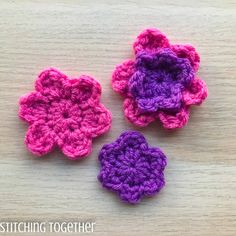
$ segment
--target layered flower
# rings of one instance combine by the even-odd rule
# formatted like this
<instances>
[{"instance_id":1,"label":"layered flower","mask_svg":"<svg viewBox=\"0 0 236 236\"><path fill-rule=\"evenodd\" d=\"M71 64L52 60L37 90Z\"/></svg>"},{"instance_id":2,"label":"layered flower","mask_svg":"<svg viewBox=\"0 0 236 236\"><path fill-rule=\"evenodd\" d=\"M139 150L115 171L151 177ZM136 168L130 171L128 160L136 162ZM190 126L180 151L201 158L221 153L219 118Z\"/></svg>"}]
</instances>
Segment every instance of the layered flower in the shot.
<instances>
[{"instance_id":1,"label":"layered flower","mask_svg":"<svg viewBox=\"0 0 236 236\"><path fill-rule=\"evenodd\" d=\"M111 123L111 113L99 102L101 93L101 87L99 83L89 76L83 75L78 78L69 78L58 70L51 68L43 71L38 77L35 83L35 91L29 93L21 97L19 103L19 117L30 124L29 128L26 134L25 143L30 151L34 154L40 156L49 153L54 147L58 146L68 158L74 160L88 155L91 151L92 139L104 133L109 130Z\"/></svg>"},{"instance_id":2,"label":"layered flower","mask_svg":"<svg viewBox=\"0 0 236 236\"><path fill-rule=\"evenodd\" d=\"M117 66L113 73L112 80L112 86L114 90L125 97L124 104L124 112L129 121L139 126L145 126L159 118L163 124L164 127L169 129L182 127L187 123L189 116L189 109L190 105L200 105L207 96L207 90L205 82L196 77L196 73L198 69L200 61L200 57L194 48L189 45L171 45L165 35L156 29L147 29L138 36L133 45L135 56L135 60L127 60Z\"/></svg>"},{"instance_id":3,"label":"layered flower","mask_svg":"<svg viewBox=\"0 0 236 236\"><path fill-rule=\"evenodd\" d=\"M112 143L103 146L100 152L99 157L101 168L98 178L101 183L102 183L103 187L118 193L121 199L126 202L134 204L139 202L143 196L152 196L159 192L163 187L165 183L164 176L164 170L167 163L166 157L159 148L149 147L144 137L139 132L131 131L123 132L118 139Z\"/></svg>"}]
</instances>

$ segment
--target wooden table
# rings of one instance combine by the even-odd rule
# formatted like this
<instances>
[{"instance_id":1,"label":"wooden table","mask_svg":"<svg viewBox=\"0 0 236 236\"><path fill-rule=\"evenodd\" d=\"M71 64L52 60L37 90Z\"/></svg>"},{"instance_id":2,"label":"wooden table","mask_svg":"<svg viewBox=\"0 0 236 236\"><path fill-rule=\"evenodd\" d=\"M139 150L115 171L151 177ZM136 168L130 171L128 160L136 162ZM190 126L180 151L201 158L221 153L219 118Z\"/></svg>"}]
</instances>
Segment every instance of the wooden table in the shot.
<instances>
[{"instance_id":1,"label":"wooden table","mask_svg":"<svg viewBox=\"0 0 236 236\"><path fill-rule=\"evenodd\" d=\"M172 235L236 235L236 99L236 0L211 0L167 1L162 0L132 1L86 0L82 1L70 0L12 1L6 0L0 2L0 156L0 221L40 221L91 220L96 222L94 235ZM132 126L124 117L122 111L122 98L113 92L110 85L111 72L116 64L132 56L131 46L134 39L141 30L149 26L157 27L167 34L172 43L192 43L201 55L201 64L198 75L206 81L209 89L209 99L200 107L196 107L191 110L191 117L187 126L181 130L174 132L165 131L158 123L142 129ZM72 77L84 73L94 76L103 86L102 102L113 112L113 124L110 132L95 140L93 144L93 153L84 161L70 162L58 151L39 159L30 154L24 146L23 139L28 126L17 118L18 107L17 103L20 96L32 90L34 81L41 70L50 66L57 67ZM165 174L167 182L166 186L156 198L146 199L136 206L128 206L120 202L115 195L103 189L96 179L99 169L97 155L102 145L115 139L125 129L140 130L151 144L159 146L165 151L169 161Z\"/></svg>"}]
</instances>

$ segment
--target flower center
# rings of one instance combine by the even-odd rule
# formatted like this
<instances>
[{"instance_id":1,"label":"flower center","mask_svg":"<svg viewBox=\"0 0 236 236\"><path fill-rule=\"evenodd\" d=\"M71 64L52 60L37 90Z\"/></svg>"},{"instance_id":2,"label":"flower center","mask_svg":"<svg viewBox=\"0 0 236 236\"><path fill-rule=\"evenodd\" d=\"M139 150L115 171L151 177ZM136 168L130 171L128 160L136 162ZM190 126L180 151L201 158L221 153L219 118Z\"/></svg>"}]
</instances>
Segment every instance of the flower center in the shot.
<instances>
[{"instance_id":1,"label":"flower center","mask_svg":"<svg viewBox=\"0 0 236 236\"><path fill-rule=\"evenodd\" d=\"M194 77L193 69L190 63L187 59L177 57L174 52L170 49L164 49L157 52L152 53L148 52L142 52L137 56L136 61L136 70L129 82L129 88L130 92L136 101L140 109L145 112L155 112L159 110L172 111L178 111L181 107L182 92L184 88L188 86Z\"/></svg>"},{"instance_id":2,"label":"flower center","mask_svg":"<svg viewBox=\"0 0 236 236\"><path fill-rule=\"evenodd\" d=\"M65 119L69 118L69 115L68 111L63 111L62 114L63 118L65 118Z\"/></svg>"}]
</instances>

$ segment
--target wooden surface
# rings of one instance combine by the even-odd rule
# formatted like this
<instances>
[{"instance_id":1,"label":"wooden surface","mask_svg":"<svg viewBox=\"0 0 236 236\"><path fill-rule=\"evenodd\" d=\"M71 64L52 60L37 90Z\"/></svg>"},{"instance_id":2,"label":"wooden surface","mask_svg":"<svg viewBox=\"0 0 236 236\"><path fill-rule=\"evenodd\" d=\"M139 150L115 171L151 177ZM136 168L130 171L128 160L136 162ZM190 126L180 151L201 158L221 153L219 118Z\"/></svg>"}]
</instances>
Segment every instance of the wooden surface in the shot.
<instances>
[{"instance_id":1,"label":"wooden surface","mask_svg":"<svg viewBox=\"0 0 236 236\"><path fill-rule=\"evenodd\" d=\"M0 220L18 220L22 221L45 220L83 220L90 219L96 222L94 235L189 235L236 235L236 100L236 0L222 0L156 1L152 0L140 1L108 1L96 1L92 0L76 1L69 0L13 1L1 0L0 5L0 170ZM192 108L191 119L185 128L176 132L164 131L158 123L143 129L137 129L124 119L122 111L122 98L113 92L110 86L111 73L115 65L123 60L132 56L131 45L135 37L140 31L149 26L156 27L165 32L173 43L192 43L201 55L201 65L198 75L206 81L209 88L209 99L200 107ZM69 161L58 151L38 160L26 150L23 141L27 126L17 118L17 101L20 96L32 90L35 77L44 67L53 66L59 68L70 76L75 76L83 73L92 74L103 86L102 102L113 112L113 124L110 132L94 141L92 154L85 161L73 162ZM145 200L138 206L128 206L119 202L115 195L101 188L96 179L99 169L97 154L102 145L115 139L125 129L140 130L146 137L150 144L160 146L168 157L169 163L165 173L167 182L165 189L157 197Z\"/></svg>"}]
</instances>

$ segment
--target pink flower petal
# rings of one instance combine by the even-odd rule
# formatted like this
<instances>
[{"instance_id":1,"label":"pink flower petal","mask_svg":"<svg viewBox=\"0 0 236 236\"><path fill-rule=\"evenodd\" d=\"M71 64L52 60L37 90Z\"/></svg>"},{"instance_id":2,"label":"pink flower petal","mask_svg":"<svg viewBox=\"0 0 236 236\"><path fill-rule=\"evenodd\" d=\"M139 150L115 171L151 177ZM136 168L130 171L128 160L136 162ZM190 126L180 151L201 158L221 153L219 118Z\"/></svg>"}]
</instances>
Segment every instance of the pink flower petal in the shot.
<instances>
[{"instance_id":1,"label":"pink flower petal","mask_svg":"<svg viewBox=\"0 0 236 236\"><path fill-rule=\"evenodd\" d=\"M166 47L170 47L169 42L167 38L163 33L158 30L154 28L145 29L145 30L139 34L134 43L133 46L135 53L137 53L143 50L155 50L159 48Z\"/></svg>"},{"instance_id":2,"label":"pink flower petal","mask_svg":"<svg viewBox=\"0 0 236 236\"><path fill-rule=\"evenodd\" d=\"M197 71L199 67L200 61L200 57L196 50L193 46L187 44L185 45L179 45L175 44L177 45L171 45L171 49L175 52L178 57L183 58L187 58L189 60L195 71Z\"/></svg>"},{"instance_id":3,"label":"pink flower petal","mask_svg":"<svg viewBox=\"0 0 236 236\"><path fill-rule=\"evenodd\" d=\"M116 66L116 67L112 75L112 86L114 90L115 91L121 94L126 94L128 91L128 82L134 72L134 61L130 60L127 60L122 63Z\"/></svg>"},{"instance_id":4,"label":"pink flower petal","mask_svg":"<svg viewBox=\"0 0 236 236\"><path fill-rule=\"evenodd\" d=\"M79 129L72 131L68 129L65 133L61 133L57 143L58 143L58 145L62 150L62 151L69 159L74 160L81 159L79 158L85 157L90 154L92 147L91 148L92 142L92 141L90 138L86 137L84 133L82 133L80 129Z\"/></svg>"},{"instance_id":5,"label":"pink flower petal","mask_svg":"<svg viewBox=\"0 0 236 236\"><path fill-rule=\"evenodd\" d=\"M101 87L99 83L94 79L92 77L85 75L83 75L78 78L73 79L69 81L69 84L71 96L72 101L82 103L86 103L87 105L99 101L101 94Z\"/></svg>"},{"instance_id":6,"label":"pink flower petal","mask_svg":"<svg viewBox=\"0 0 236 236\"><path fill-rule=\"evenodd\" d=\"M208 94L208 92L206 84L204 81L197 78L196 78L192 81L190 89L183 92L183 99L185 103L185 105L200 105L206 98Z\"/></svg>"},{"instance_id":7,"label":"pink flower petal","mask_svg":"<svg viewBox=\"0 0 236 236\"><path fill-rule=\"evenodd\" d=\"M111 113L101 104L98 105L90 108L91 109L84 110L82 115L83 117L83 119L81 123L81 131L87 135L88 136L92 137L96 137L106 132L110 129L111 123Z\"/></svg>"},{"instance_id":8,"label":"pink flower petal","mask_svg":"<svg viewBox=\"0 0 236 236\"><path fill-rule=\"evenodd\" d=\"M67 89L66 91L65 86L65 85L67 81L67 76L62 73L56 69L52 68L48 68L50 69L46 69L40 73L37 80L36 81L35 85L35 89L44 95L51 99L57 98L61 98L66 96Z\"/></svg>"},{"instance_id":9,"label":"pink flower petal","mask_svg":"<svg viewBox=\"0 0 236 236\"><path fill-rule=\"evenodd\" d=\"M183 107L179 112L173 115L165 113L166 112L160 112L159 116L160 120L163 124L163 127L167 129L183 128L182 127L188 122L189 116L189 108L187 107Z\"/></svg>"},{"instance_id":10,"label":"pink flower petal","mask_svg":"<svg viewBox=\"0 0 236 236\"><path fill-rule=\"evenodd\" d=\"M38 92L31 92L21 97L19 101L19 117L24 120L30 123L33 123L34 121L43 120L47 117L47 111L49 103L47 98Z\"/></svg>"},{"instance_id":11,"label":"pink flower petal","mask_svg":"<svg viewBox=\"0 0 236 236\"><path fill-rule=\"evenodd\" d=\"M135 125L143 127L148 125L148 124L152 122L157 118L158 118L158 113L141 113L135 101L130 97L129 97L124 100L123 108L124 106L124 111L125 115L130 122L135 124Z\"/></svg>"},{"instance_id":12,"label":"pink flower petal","mask_svg":"<svg viewBox=\"0 0 236 236\"><path fill-rule=\"evenodd\" d=\"M36 122L30 126L26 134L25 141L25 143L28 148L32 153L36 155L41 156L48 153L54 148L55 140L55 135L53 131L46 125L44 121Z\"/></svg>"}]
</instances>

